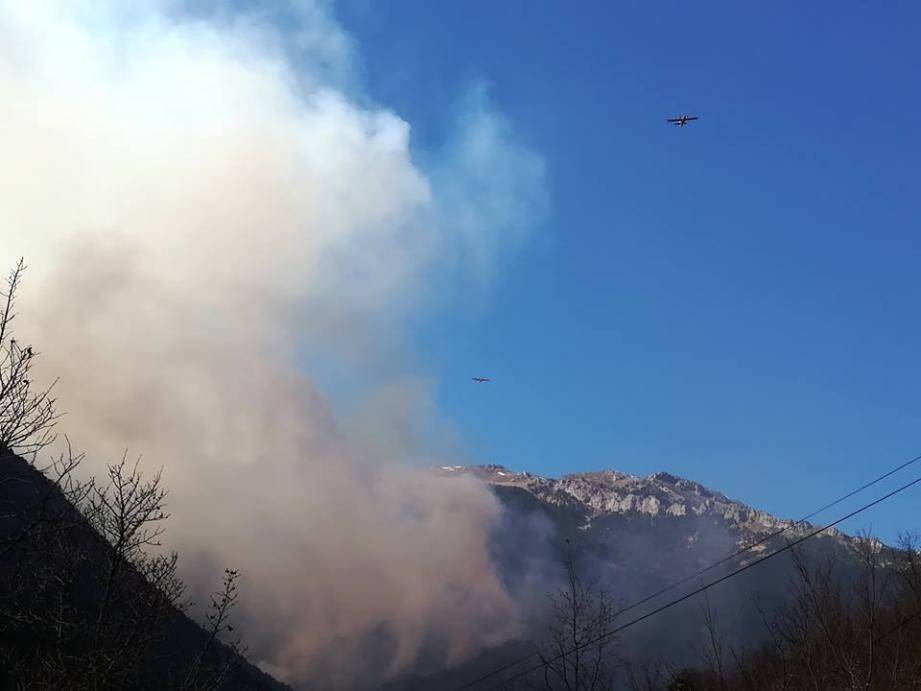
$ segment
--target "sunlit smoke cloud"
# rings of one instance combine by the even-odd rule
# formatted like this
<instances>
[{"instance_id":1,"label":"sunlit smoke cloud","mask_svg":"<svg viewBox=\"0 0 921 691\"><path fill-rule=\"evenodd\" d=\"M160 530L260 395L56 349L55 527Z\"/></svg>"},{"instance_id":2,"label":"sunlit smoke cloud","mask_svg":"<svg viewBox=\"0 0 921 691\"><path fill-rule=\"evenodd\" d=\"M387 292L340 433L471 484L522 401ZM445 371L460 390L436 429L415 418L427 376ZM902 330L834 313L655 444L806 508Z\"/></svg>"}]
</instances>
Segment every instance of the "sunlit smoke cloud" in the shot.
<instances>
[{"instance_id":1,"label":"sunlit smoke cloud","mask_svg":"<svg viewBox=\"0 0 921 691\"><path fill-rule=\"evenodd\" d=\"M163 469L170 491L170 542L180 549L192 586L203 588L205 565L226 564L243 570L246 630L255 658L267 668L293 681L324 677L346 685L369 679L359 660L374 660L380 677L411 668L422 654L454 662L517 634L518 614L489 557L488 536L501 514L493 495L475 483L414 470L394 459L413 456L413 417L432 408L426 387L403 368L362 403L363 435L336 417L301 354L316 343L359 370L399 345L400 324L415 310L430 305L440 268L468 265L474 282L486 281L542 212L543 170L540 159L520 146L480 88L463 100L457 133L425 172L410 156L410 126L390 111L357 106L348 82L356 48L322 4L289 6L304 28L290 37L266 20L227 11L191 15L178 3L6 3L0 4L0 86L5 94L0 133L0 259L8 264L22 254L30 265L18 328L43 350L43 373L61 378L58 392L67 416L62 426L98 465L128 447Z\"/></svg>"}]
</instances>

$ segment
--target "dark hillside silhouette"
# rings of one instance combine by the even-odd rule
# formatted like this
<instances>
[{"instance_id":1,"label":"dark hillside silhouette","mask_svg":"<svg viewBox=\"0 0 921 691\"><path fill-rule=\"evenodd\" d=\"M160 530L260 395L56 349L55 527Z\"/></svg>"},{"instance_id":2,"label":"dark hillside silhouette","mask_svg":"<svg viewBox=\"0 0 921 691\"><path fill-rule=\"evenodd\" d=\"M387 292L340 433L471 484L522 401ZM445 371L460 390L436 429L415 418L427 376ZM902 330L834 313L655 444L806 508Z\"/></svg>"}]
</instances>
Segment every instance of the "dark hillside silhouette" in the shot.
<instances>
[{"instance_id":1,"label":"dark hillside silhouette","mask_svg":"<svg viewBox=\"0 0 921 691\"><path fill-rule=\"evenodd\" d=\"M160 557L136 564L118 554L71 501L74 491L84 493L87 488L62 480L55 482L24 459L0 447L0 673L0 688L119 688L180 689L285 688L245 661L235 647L216 640L226 629L228 598L234 597L233 571L227 574L229 588L216 593L214 612L219 612L218 631L203 629L183 613L182 588L174 572L175 556Z\"/></svg>"},{"instance_id":2,"label":"dark hillside silhouette","mask_svg":"<svg viewBox=\"0 0 921 691\"><path fill-rule=\"evenodd\" d=\"M0 302L0 688L22 689L263 689L286 688L245 661L240 640L233 637L229 618L237 597L237 571L226 570L222 582L208 604L204 628L184 614L189 604L177 571L178 554L164 552L159 539L168 516L159 474L148 478L126 456L108 467L104 480L79 478L77 471L83 456L72 451L69 440L64 453L42 462L54 441L58 415L50 389L36 389L30 372L38 352L14 339L15 297L25 266L20 262L10 274Z\"/></svg>"}]
</instances>

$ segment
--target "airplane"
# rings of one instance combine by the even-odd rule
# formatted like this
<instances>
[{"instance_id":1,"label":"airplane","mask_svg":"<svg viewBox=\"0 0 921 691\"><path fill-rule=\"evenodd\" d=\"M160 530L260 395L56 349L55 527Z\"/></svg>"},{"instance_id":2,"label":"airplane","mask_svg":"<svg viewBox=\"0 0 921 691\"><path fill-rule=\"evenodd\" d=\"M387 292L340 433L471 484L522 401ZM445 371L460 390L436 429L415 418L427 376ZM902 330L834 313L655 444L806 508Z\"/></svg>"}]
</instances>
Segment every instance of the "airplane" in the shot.
<instances>
[{"instance_id":1,"label":"airplane","mask_svg":"<svg viewBox=\"0 0 921 691\"><path fill-rule=\"evenodd\" d=\"M491 380L490 378L480 377L472 377L472 379L475 383L479 384L481 383L490 382Z\"/></svg>"},{"instance_id":2,"label":"airplane","mask_svg":"<svg viewBox=\"0 0 921 691\"><path fill-rule=\"evenodd\" d=\"M667 122L671 123L678 127L682 127L687 126L688 122L695 121L699 119L697 116L681 115L676 117L667 119Z\"/></svg>"}]
</instances>

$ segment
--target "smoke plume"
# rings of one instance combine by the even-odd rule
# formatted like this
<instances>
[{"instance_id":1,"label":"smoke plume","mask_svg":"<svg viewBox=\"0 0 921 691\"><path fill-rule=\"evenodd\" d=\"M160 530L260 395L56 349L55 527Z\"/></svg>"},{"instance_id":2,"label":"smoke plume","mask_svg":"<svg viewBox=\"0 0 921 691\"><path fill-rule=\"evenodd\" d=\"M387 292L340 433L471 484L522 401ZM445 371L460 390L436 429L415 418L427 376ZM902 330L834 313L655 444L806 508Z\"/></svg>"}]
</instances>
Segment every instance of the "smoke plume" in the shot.
<instances>
[{"instance_id":1,"label":"smoke plume","mask_svg":"<svg viewBox=\"0 0 921 691\"><path fill-rule=\"evenodd\" d=\"M284 10L300 29L288 33L271 19L227 10L191 13L178 3L0 2L0 187L0 259L7 265L24 255L30 268L22 296L19 334L41 348L44 375L60 378L58 396L67 414L62 427L99 467L126 449L144 454L147 469L163 466L172 517L167 538L180 552L192 587L203 588L214 567L228 565L243 571L245 633L257 663L295 683L324 675L328 682L350 685L411 669L423 655L452 663L516 635L519 616L489 557L488 536L501 510L489 491L463 478L443 479L399 461L419 454L412 431L433 405L400 345L400 329L442 286L442 274L463 281L458 267L469 266L472 284L488 277L542 209L541 160L520 146L481 88L459 100L458 129L440 152L430 152L437 166L423 171L411 156L409 124L356 92L355 47L324 5L298 4ZM375 386L360 402L366 433L358 436L338 417L310 366L318 352Z\"/></svg>"}]
</instances>

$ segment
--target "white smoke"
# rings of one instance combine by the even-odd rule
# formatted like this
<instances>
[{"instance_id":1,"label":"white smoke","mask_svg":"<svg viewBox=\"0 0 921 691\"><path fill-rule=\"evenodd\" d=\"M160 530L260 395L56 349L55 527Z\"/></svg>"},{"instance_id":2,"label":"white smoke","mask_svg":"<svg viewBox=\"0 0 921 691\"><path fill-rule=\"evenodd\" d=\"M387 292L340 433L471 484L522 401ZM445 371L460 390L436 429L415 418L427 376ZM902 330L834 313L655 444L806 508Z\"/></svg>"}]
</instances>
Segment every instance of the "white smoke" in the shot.
<instances>
[{"instance_id":1,"label":"white smoke","mask_svg":"<svg viewBox=\"0 0 921 691\"><path fill-rule=\"evenodd\" d=\"M67 415L62 428L100 464L126 447L144 454L149 468L163 465L173 517L168 528L194 584L201 564L226 564L243 570L248 638L260 663L290 680L304 680L321 672L342 683L355 683L361 665L337 663L357 650L378 649L381 676L409 669L422 654L441 654L449 664L517 634L517 612L491 564L487 541L500 509L489 491L462 480L444 480L392 460L413 455L414 416L432 407L423 387L402 366L361 405L367 434L347 434L304 364L303 351L318 347L359 372L382 366L398 350L400 326L411 312L430 304L438 272L469 265L475 282L488 275L542 209L541 160L519 146L480 90L466 100L458 131L428 174L410 156L409 125L389 111L360 107L339 88L353 71L354 47L323 5L290 6L302 28L291 38L271 23L228 11L193 17L178 3L16 2L0 2L0 211L0 262L24 256L31 267L23 295L20 333L41 348L44 374L61 377L58 393Z\"/></svg>"}]
</instances>

